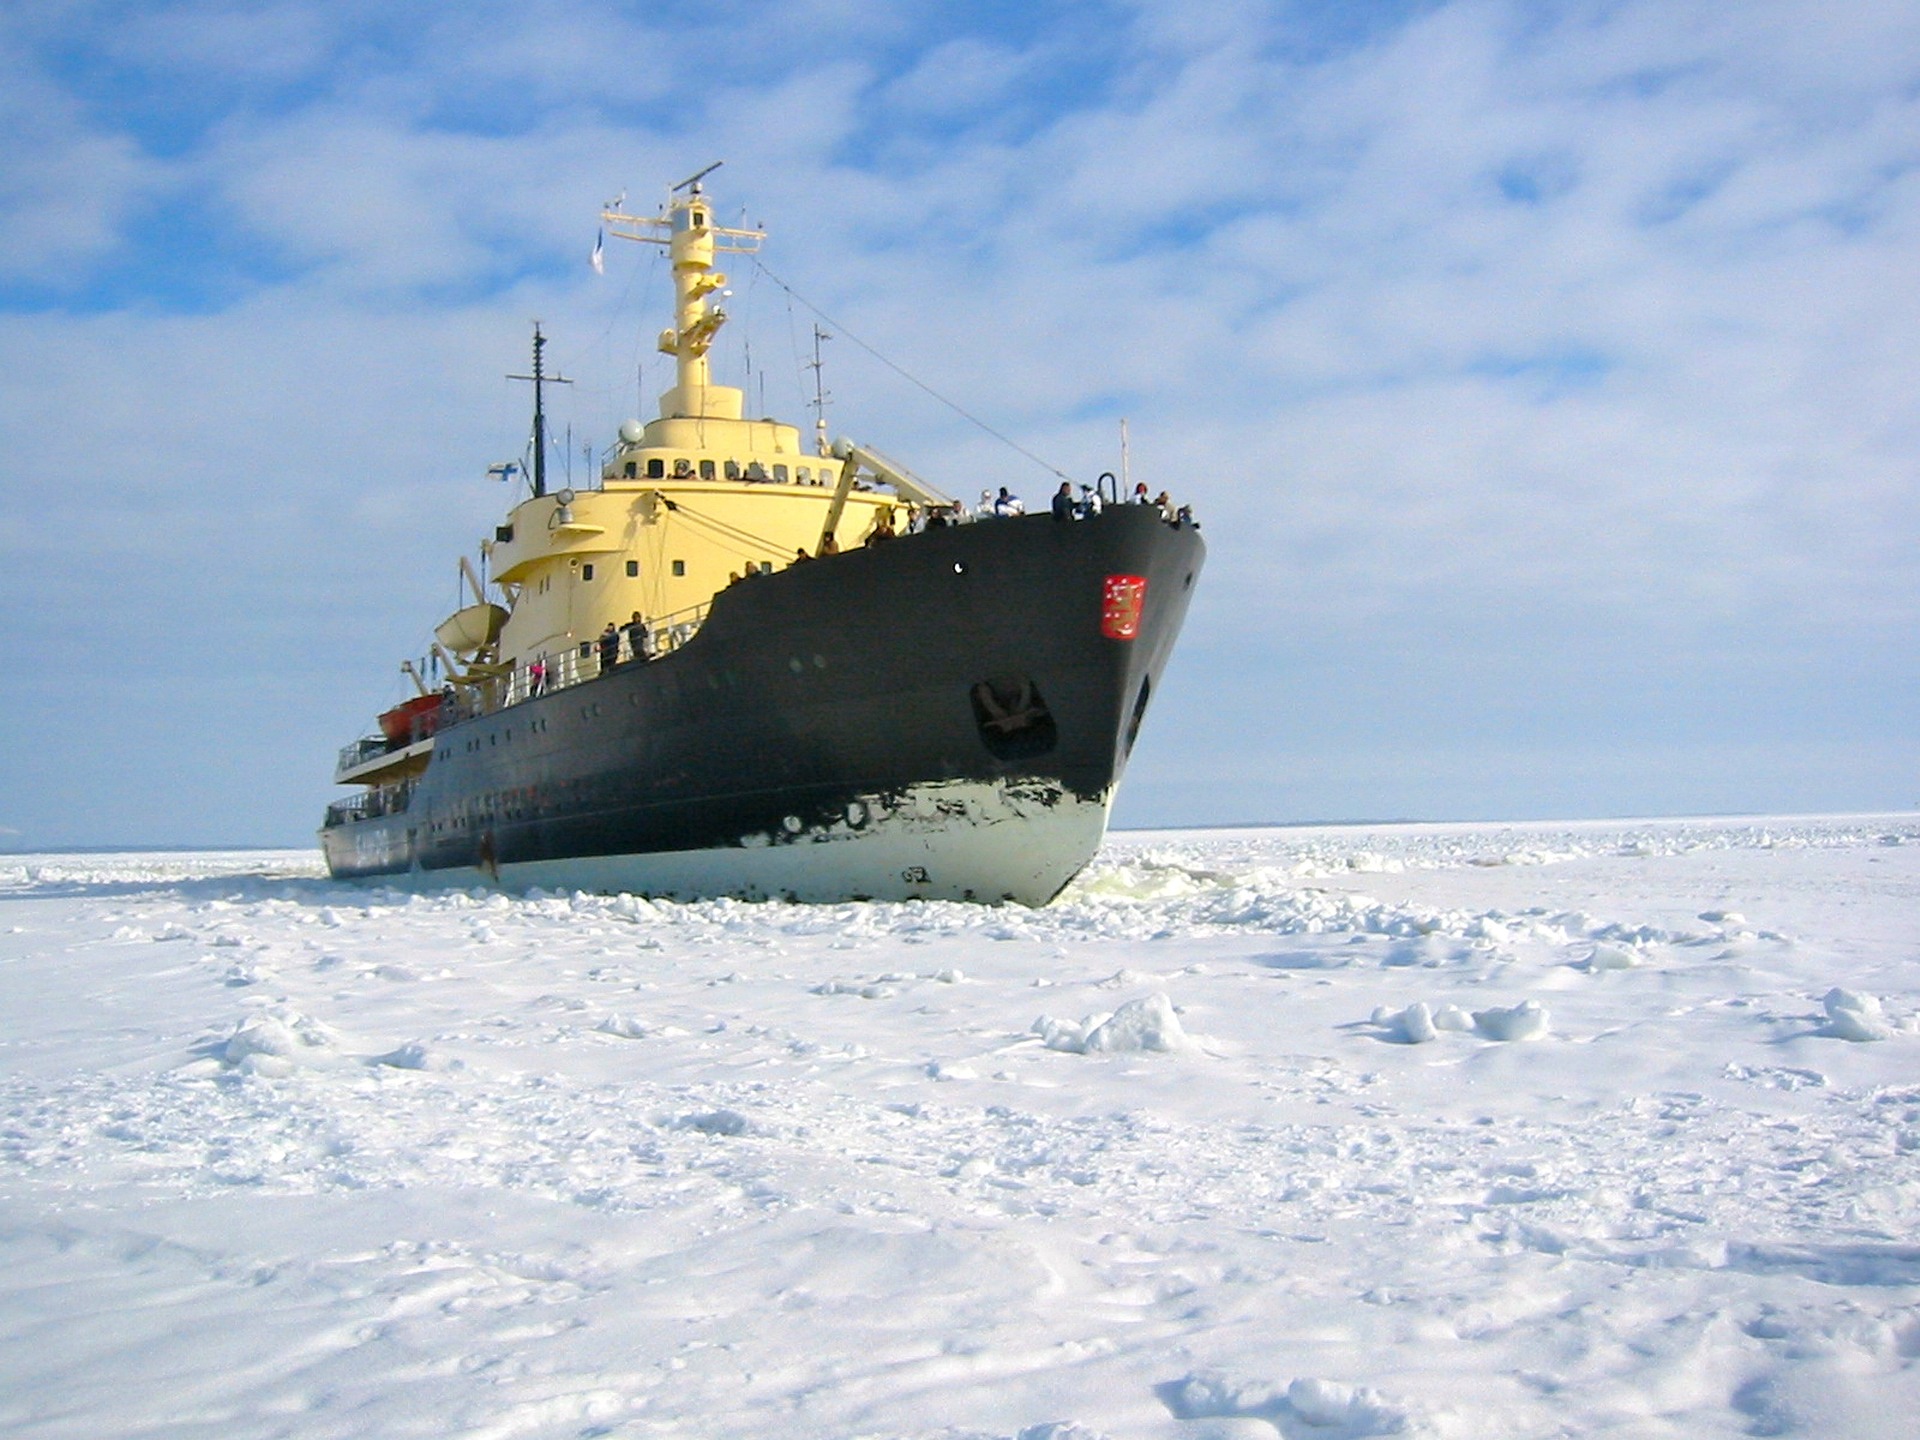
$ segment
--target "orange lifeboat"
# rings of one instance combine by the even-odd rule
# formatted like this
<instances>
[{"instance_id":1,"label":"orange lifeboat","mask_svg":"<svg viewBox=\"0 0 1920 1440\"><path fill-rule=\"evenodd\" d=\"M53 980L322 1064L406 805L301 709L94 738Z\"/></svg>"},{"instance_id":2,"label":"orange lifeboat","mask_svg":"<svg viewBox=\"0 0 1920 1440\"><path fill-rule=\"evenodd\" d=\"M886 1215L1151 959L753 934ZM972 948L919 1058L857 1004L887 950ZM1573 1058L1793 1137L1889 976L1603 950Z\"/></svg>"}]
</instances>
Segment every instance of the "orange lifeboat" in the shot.
<instances>
[{"instance_id":1,"label":"orange lifeboat","mask_svg":"<svg viewBox=\"0 0 1920 1440\"><path fill-rule=\"evenodd\" d=\"M397 748L411 743L416 739L431 736L437 728L443 701L438 693L417 696L380 714L378 721L382 733L390 745Z\"/></svg>"}]
</instances>

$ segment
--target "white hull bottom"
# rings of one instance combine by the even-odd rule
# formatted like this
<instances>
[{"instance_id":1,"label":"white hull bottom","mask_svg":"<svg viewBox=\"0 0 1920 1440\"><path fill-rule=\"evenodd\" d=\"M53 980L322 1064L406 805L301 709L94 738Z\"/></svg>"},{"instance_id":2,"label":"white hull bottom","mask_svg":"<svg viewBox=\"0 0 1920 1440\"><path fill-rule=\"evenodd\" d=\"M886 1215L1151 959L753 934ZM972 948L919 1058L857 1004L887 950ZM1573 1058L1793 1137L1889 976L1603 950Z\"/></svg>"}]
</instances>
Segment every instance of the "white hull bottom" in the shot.
<instances>
[{"instance_id":1,"label":"white hull bottom","mask_svg":"<svg viewBox=\"0 0 1920 1440\"><path fill-rule=\"evenodd\" d=\"M1092 859L1104 838L1112 794L1084 801L1052 782L1023 781L1006 784L955 781L853 801L845 819L823 829L805 829L796 816L780 834L747 835L739 846L691 851L593 856L503 864L494 871L475 869L414 873L402 883L465 887L492 882L511 890L540 888L688 899L727 896L820 902L925 899L1046 904Z\"/></svg>"}]
</instances>

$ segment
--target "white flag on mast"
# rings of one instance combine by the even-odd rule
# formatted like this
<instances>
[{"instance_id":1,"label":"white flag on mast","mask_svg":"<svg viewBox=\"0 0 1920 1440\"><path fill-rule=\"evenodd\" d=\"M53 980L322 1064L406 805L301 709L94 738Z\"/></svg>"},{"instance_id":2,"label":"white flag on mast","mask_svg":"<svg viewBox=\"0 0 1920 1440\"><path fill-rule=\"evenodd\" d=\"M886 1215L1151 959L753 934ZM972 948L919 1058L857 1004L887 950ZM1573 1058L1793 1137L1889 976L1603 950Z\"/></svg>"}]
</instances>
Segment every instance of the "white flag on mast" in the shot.
<instances>
[{"instance_id":1,"label":"white flag on mast","mask_svg":"<svg viewBox=\"0 0 1920 1440\"><path fill-rule=\"evenodd\" d=\"M590 262L596 274L604 275L604 230L597 233L595 245L590 258Z\"/></svg>"}]
</instances>

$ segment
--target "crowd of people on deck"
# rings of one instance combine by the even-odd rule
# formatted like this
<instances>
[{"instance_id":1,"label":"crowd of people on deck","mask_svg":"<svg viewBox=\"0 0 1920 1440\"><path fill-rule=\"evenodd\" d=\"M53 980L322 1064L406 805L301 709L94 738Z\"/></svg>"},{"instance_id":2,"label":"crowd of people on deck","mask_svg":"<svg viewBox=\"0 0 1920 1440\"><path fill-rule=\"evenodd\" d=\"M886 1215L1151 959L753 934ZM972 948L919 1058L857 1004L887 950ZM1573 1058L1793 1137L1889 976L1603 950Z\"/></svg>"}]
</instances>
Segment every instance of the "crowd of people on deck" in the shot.
<instances>
[{"instance_id":1,"label":"crowd of people on deck","mask_svg":"<svg viewBox=\"0 0 1920 1440\"><path fill-rule=\"evenodd\" d=\"M955 501L925 505L907 504L905 524L899 522L897 506L879 506L861 547L872 548L904 535L959 525L968 519L1009 518L1026 514L1023 502L1004 485L995 490L982 491L979 504L969 517L965 504ZM1106 505L1097 486L1081 484L1076 497L1072 483L1063 480L1050 505L1055 519L1085 519L1099 514ZM1167 491L1151 496L1145 483L1139 483L1127 503L1155 507L1166 524L1199 528L1189 506L1175 506ZM786 563L789 567L839 553L839 546L832 535L824 536L815 554L800 546ZM729 573L728 587L773 570L772 564L749 562L743 571Z\"/></svg>"},{"instance_id":2,"label":"crowd of people on deck","mask_svg":"<svg viewBox=\"0 0 1920 1440\"><path fill-rule=\"evenodd\" d=\"M1082 483L1077 488L1069 481L1063 480L1051 498L1050 509L1053 518L1062 521L1086 519L1099 515L1111 502L1148 506L1157 509L1162 520L1177 527L1199 528L1190 506L1183 505L1176 507L1169 493L1163 489L1157 496L1150 495L1146 483L1136 483L1132 494L1123 501L1107 501L1098 487ZM1021 502L1003 486L991 503L991 513L998 515L1017 515L1025 512ZM983 493L983 514L986 499Z\"/></svg>"},{"instance_id":3,"label":"crowd of people on deck","mask_svg":"<svg viewBox=\"0 0 1920 1440\"><path fill-rule=\"evenodd\" d=\"M1025 515L1025 504L1005 485L996 490L982 490L979 503L969 518L966 506L958 501L926 506L908 505L905 528L898 528L895 507L881 507L862 544L869 547L903 535L959 524L968 519L1009 518ZM1077 495L1073 483L1063 480L1051 501L1051 513L1056 520L1085 519L1099 514L1110 502L1104 499L1098 486L1080 483ZM1177 527L1199 528L1190 505L1176 506L1167 490L1151 496L1146 483L1137 483L1125 503L1154 507L1164 522ZM833 553L833 540L827 537L820 554ZM797 552L792 564L810 558L803 549Z\"/></svg>"}]
</instances>

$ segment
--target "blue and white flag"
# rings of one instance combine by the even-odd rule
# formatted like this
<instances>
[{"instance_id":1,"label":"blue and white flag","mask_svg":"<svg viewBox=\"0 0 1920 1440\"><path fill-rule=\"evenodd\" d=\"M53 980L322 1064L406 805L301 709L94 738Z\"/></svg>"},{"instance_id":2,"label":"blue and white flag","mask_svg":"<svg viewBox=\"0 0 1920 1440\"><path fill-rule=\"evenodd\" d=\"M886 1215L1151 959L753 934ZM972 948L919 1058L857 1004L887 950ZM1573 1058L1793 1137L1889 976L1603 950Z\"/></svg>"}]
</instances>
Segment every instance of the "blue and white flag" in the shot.
<instances>
[{"instance_id":1,"label":"blue and white flag","mask_svg":"<svg viewBox=\"0 0 1920 1440\"><path fill-rule=\"evenodd\" d=\"M604 230L597 233L596 242L591 255L590 262L594 271L598 274L604 275Z\"/></svg>"}]
</instances>

